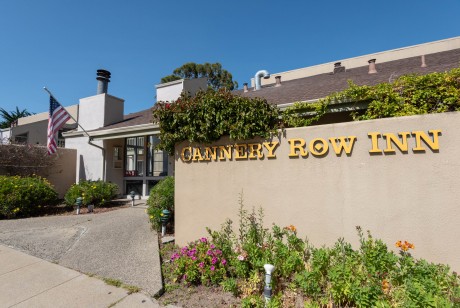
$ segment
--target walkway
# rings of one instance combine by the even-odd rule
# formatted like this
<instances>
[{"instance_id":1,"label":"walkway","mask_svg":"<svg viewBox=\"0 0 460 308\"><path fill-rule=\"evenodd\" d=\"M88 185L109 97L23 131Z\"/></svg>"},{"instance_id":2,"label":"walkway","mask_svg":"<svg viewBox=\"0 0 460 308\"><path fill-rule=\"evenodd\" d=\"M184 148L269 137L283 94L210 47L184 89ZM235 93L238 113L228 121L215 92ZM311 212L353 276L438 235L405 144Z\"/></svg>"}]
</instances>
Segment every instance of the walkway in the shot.
<instances>
[{"instance_id":1,"label":"walkway","mask_svg":"<svg viewBox=\"0 0 460 308\"><path fill-rule=\"evenodd\" d=\"M120 280L125 284L140 287L147 295L155 295L161 290L162 286L157 234L151 230L145 207L137 206L133 208L125 208L104 213L66 216L57 216L1 221L0 226L0 243L16 250L9 249L9 253L19 250L34 256L78 271L89 275ZM0 278L5 275L12 275L17 269L10 258L0 259ZM76 281L91 278L80 274L74 277L75 272L65 269L73 274L65 273L65 277ZM9 267L13 267L14 271L1 275ZM28 263L27 267L34 266ZM2 250L8 248L1 246ZM0 284L0 290L4 287Z\"/></svg>"},{"instance_id":2,"label":"walkway","mask_svg":"<svg viewBox=\"0 0 460 308\"><path fill-rule=\"evenodd\" d=\"M0 307L61 307L65 308L80 307L101 307L134 308L138 307L153 308L160 307L157 303L144 294L136 293L129 295L126 290L105 284L102 280L89 277L76 271L51 263L4 246L0 244Z\"/></svg>"}]
</instances>

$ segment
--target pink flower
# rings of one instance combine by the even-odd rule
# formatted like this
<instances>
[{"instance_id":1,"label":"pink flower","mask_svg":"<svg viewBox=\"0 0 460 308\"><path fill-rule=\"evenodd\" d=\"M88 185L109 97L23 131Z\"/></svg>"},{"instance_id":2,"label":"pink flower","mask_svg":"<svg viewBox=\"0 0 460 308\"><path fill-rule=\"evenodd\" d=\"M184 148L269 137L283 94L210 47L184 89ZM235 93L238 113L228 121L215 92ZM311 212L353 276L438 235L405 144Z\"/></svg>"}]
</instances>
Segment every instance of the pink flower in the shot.
<instances>
[{"instance_id":1,"label":"pink flower","mask_svg":"<svg viewBox=\"0 0 460 308\"><path fill-rule=\"evenodd\" d=\"M244 256L240 254L241 255L238 255L237 259L241 261L244 261L245 259L245 257Z\"/></svg>"},{"instance_id":2,"label":"pink flower","mask_svg":"<svg viewBox=\"0 0 460 308\"><path fill-rule=\"evenodd\" d=\"M214 271L215 269L214 265L213 267L212 265L210 268L211 271Z\"/></svg>"},{"instance_id":3,"label":"pink flower","mask_svg":"<svg viewBox=\"0 0 460 308\"><path fill-rule=\"evenodd\" d=\"M211 262L212 264L216 264L218 260L216 257L213 257Z\"/></svg>"},{"instance_id":4,"label":"pink flower","mask_svg":"<svg viewBox=\"0 0 460 308\"><path fill-rule=\"evenodd\" d=\"M212 249L216 248L215 247L215 245L211 244L210 247Z\"/></svg>"},{"instance_id":5,"label":"pink flower","mask_svg":"<svg viewBox=\"0 0 460 308\"><path fill-rule=\"evenodd\" d=\"M207 243L207 238L204 237L199 240L203 243Z\"/></svg>"},{"instance_id":6,"label":"pink flower","mask_svg":"<svg viewBox=\"0 0 460 308\"><path fill-rule=\"evenodd\" d=\"M223 264L221 265L226 265L227 263L226 259L222 259L221 263Z\"/></svg>"},{"instance_id":7,"label":"pink flower","mask_svg":"<svg viewBox=\"0 0 460 308\"><path fill-rule=\"evenodd\" d=\"M195 256L192 256L191 258L194 262L197 258Z\"/></svg>"},{"instance_id":8,"label":"pink flower","mask_svg":"<svg viewBox=\"0 0 460 308\"><path fill-rule=\"evenodd\" d=\"M202 262L200 262L199 265L200 268L204 268L204 263Z\"/></svg>"},{"instance_id":9,"label":"pink flower","mask_svg":"<svg viewBox=\"0 0 460 308\"><path fill-rule=\"evenodd\" d=\"M210 256L214 254L213 253L211 250L208 250L206 254Z\"/></svg>"}]
</instances>

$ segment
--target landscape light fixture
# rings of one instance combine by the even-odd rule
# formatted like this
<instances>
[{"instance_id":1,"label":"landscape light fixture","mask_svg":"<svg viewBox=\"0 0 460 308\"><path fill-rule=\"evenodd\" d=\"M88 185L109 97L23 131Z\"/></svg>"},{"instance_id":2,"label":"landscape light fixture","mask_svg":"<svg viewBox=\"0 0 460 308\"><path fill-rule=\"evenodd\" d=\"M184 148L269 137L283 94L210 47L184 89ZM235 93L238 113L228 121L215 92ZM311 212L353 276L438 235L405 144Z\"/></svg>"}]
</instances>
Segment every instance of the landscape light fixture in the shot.
<instances>
[{"instance_id":1,"label":"landscape light fixture","mask_svg":"<svg viewBox=\"0 0 460 308\"><path fill-rule=\"evenodd\" d=\"M162 223L162 236L163 238L166 234L166 225L169 220L170 216L171 216L171 212L169 210L165 209L163 209L161 215L160 220Z\"/></svg>"},{"instance_id":2,"label":"landscape light fixture","mask_svg":"<svg viewBox=\"0 0 460 308\"><path fill-rule=\"evenodd\" d=\"M78 216L80 213L80 206L81 208L83 198L82 197L78 197L77 199L76 197L76 204L77 208L76 213Z\"/></svg>"},{"instance_id":3,"label":"landscape light fixture","mask_svg":"<svg viewBox=\"0 0 460 308\"><path fill-rule=\"evenodd\" d=\"M132 201L132 206L134 206L135 195L135 191L131 191L130 194Z\"/></svg>"},{"instance_id":4,"label":"landscape light fixture","mask_svg":"<svg viewBox=\"0 0 460 308\"><path fill-rule=\"evenodd\" d=\"M275 268L274 265L269 264L265 264L264 266L265 272L265 278L264 295L266 303L270 301L272 295L271 278L273 272Z\"/></svg>"}]
</instances>

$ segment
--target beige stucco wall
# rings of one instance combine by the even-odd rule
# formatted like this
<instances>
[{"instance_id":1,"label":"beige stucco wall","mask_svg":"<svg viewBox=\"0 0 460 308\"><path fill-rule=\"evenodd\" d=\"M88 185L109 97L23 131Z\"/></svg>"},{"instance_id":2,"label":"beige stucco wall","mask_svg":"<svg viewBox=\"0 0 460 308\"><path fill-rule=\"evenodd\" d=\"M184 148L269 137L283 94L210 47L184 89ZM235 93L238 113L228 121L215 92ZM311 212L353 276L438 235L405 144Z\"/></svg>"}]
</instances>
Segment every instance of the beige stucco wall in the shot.
<instances>
[{"instance_id":1,"label":"beige stucco wall","mask_svg":"<svg viewBox=\"0 0 460 308\"><path fill-rule=\"evenodd\" d=\"M181 246L206 234L205 227L216 229L228 218L236 219L239 193L244 192L244 202L248 208L262 206L265 211L265 221L269 227L273 221L281 226L295 225L300 235L305 236L316 246L333 244L340 236L357 246L358 240L354 226L360 226L393 247L396 240L407 240L415 244L414 256L449 264L456 270L460 270L460 243L457 238L460 233L459 175L460 171L460 113L445 114L418 116L326 125L303 128L287 129L284 134L273 140L281 143L275 152L277 159L217 161L184 163L180 158L180 151L188 143L183 143L176 148L175 166L176 200L176 242ZM439 141L439 151L432 151L422 142L426 152L414 153L415 139L413 135L408 138L409 150L405 154L397 149L395 154L370 155L371 141L368 132L391 133L436 130L442 131ZM289 138L304 138L308 144L314 138L327 138L356 135L357 139L350 155L337 156L329 144L329 153L322 157L316 157L310 153L307 158L289 158ZM235 144L232 140L224 139L215 144ZM385 139L379 138L379 145L383 150L386 146Z\"/></svg>"},{"instance_id":2,"label":"beige stucco wall","mask_svg":"<svg viewBox=\"0 0 460 308\"><path fill-rule=\"evenodd\" d=\"M63 198L66 192L75 181L76 171L76 159L77 155L76 150L72 149L58 148L57 154L58 158L55 163L48 172L48 176L47 177L49 181L55 188L58 193L60 198Z\"/></svg>"}]
</instances>

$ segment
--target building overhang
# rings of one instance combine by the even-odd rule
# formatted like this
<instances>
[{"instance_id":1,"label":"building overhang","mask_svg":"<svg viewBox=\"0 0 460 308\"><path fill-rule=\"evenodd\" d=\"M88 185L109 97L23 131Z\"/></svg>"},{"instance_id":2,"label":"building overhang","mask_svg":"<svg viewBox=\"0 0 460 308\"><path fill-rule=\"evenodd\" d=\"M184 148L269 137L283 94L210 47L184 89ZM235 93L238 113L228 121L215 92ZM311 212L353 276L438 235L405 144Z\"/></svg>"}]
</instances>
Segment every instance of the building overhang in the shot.
<instances>
[{"instance_id":1,"label":"building overhang","mask_svg":"<svg viewBox=\"0 0 460 308\"><path fill-rule=\"evenodd\" d=\"M63 138L72 138L85 136L89 136L92 140L102 140L115 139L147 135L155 134L159 134L159 124L148 123L148 124L137 125L128 127L123 127L117 128L88 131L87 134L83 131L77 131L67 132L63 134Z\"/></svg>"}]
</instances>

